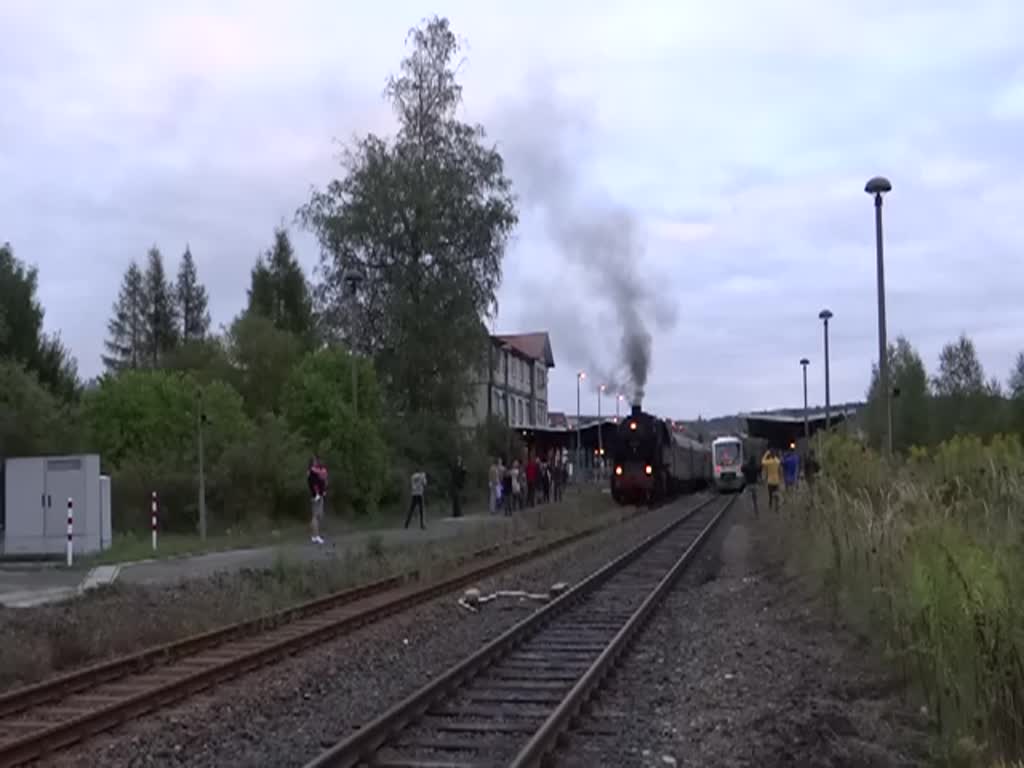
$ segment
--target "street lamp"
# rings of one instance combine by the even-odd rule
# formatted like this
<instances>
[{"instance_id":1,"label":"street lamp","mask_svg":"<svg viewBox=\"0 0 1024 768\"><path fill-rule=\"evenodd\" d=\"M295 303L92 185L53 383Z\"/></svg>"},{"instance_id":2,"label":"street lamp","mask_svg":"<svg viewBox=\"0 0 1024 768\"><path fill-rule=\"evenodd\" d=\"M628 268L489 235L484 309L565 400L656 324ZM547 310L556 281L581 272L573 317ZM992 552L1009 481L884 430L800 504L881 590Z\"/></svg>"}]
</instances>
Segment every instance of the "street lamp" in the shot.
<instances>
[{"instance_id":1,"label":"street lamp","mask_svg":"<svg viewBox=\"0 0 1024 768\"><path fill-rule=\"evenodd\" d=\"M586 377L585 371L579 371L577 375L577 430L576 441L575 478L578 482L582 452L581 439L581 383Z\"/></svg>"},{"instance_id":2,"label":"street lamp","mask_svg":"<svg viewBox=\"0 0 1024 768\"><path fill-rule=\"evenodd\" d=\"M358 386L357 363L354 340L350 338L349 340L353 413L354 417L358 415ZM345 275L344 280L349 289L354 309L358 296L358 289L363 279L362 275L356 272L349 272ZM352 327L353 323L350 319L350 334L352 331Z\"/></svg>"},{"instance_id":3,"label":"street lamp","mask_svg":"<svg viewBox=\"0 0 1024 768\"><path fill-rule=\"evenodd\" d=\"M207 421L203 403L203 391L201 387L197 389L197 405L196 422L198 457L198 518L200 538L204 542L207 537L207 516L205 486L204 449L203 442L203 424Z\"/></svg>"},{"instance_id":4,"label":"street lamp","mask_svg":"<svg viewBox=\"0 0 1024 768\"><path fill-rule=\"evenodd\" d=\"M818 317L823 321L824 335L824 359L825 381L825 428L827 432L830 427L830 378L829 337L829 321L833 316L832 312L827 308L820 311Z\"/></svg>"},{"instance_id":5,"label":"street lamp","mask_svg":"<svg viewBox=\"0 0 1024 768\"><path fill-rule=\"evenodd\" d=\"M807 385L807 367L810 361L806 358L802 358L800 362L803 372L803 384L804 406L803 410L804 424L804 432L805 442L809 440L808 402Z\"/></svg>"},{"instance_id":6,"label":"street lamp","mask_svg":"<svg viewBox=\"0 0 1024 768\"><path fill-rule=\"evenodd\" d=\"M874 196L876 241L879 362L879 384L885 405L885 416L886 434L883 447L886 456L891 457L893 449L892 442L892 412L887 353L885 303L882 215L883 196L893 188L887 178L879 176L871 178L865 185L865 193Z\"/></svg>"}]
</instances>

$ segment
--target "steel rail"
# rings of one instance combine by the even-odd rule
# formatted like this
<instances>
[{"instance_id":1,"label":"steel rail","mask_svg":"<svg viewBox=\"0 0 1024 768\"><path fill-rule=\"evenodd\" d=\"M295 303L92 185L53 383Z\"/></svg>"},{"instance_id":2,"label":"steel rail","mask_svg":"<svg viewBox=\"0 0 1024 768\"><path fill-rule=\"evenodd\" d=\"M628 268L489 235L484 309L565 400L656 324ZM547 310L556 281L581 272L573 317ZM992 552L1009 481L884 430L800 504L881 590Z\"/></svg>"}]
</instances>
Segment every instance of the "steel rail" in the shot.
<instances>
[{"instance_id":1,"label":"steel rail","mask_svg":"<svg viewBox=\"0 0 1024 768\"><path fill-rule=\"evenodd\" d=\"M37 723L23 736L0 742L0 766L13 766L49 754L141 715L170 704L280 658L440 596L472 582L556 551L621 523L611 522L552 540L542 546L496 559L422 586L407 583L420 575L415 570L321 598L266 616L179 640L95 665L0 695L0 731L21 725L10 722L46 704L80 695L87 698L93 689L109 683L123 687L122 679L140 675L154 675L151 687L122 694L85 711L69 712L63 720ZM259 643L230 658L215 658L207 667L178 670L175 665L203 653L228 653L235 642ZM496 551L500 545L493 545L461 559L469 563ZM341 616L326 621L331 610L341 611ZM313 623L306 629L297 625L306 619ZM161 674L170 674L172 679L160 679Z\"/></svg>"},{"instance_id":2,"label":"steel rail","mask_svg":"<svg viewBox=\"0 0 1024 768\"><path fill-rule=\"evenodd\" d=\"M303 768L351 768L363 764L374 765L374 753L405 728L419 719L436 703L446 698L500 659L508 655L545 626L595 592L611 578L701 511L716 501L716 496L701 502L639 543L629 551L617 557L536 612L507 630L473 654L360 728L358 732L331 747L306 764ZM731 500L715 516L716 523L731 504Z\"/></svg>"},{"instance_id":3,"label":"steel rail","mask_svg":"<svg viewBox=\"0 0 1024 768\"><path fill-rule=\"evenodd\" d=\"M546 757L556 748L559 739L571 726L573 720L597 692L600 686L628 648L630 643L642 629L677 581L735 501L737 497L733 495L704 528L617 634L509 765L508 768L541 768Z\"/></svg>"}]
</instances>

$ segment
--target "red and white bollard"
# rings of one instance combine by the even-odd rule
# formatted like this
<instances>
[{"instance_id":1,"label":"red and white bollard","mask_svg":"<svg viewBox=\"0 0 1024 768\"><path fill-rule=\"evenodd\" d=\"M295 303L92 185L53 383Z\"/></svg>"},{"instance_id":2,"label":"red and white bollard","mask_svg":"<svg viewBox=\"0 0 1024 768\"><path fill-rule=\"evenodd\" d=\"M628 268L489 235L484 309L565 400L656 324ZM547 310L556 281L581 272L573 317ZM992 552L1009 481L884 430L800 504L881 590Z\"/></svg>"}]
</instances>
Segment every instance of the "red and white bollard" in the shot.
<instances>
[{"instance_id":1,"label":"red and white bollard","mask_svg":"<svg viewBox=\"0 0 1024 768\"><path fill-rule=\"evenodd\" d=\"M67 566L71 567L73 563L73 501L70 496L67 501L67 531L66 560Z\"/></svg>"},{"instance_id":2,"label":"red and white bollard","mask_svg":"<svg viewBox=\"0 0 1024 768\"><path fill-rule=\"evenodd\" d=\"M157 549L157 537L158 515L158 508L157 493L152 491L151 512L151 526L152 548L155 552Z\"/></svg>"}]
</instances>

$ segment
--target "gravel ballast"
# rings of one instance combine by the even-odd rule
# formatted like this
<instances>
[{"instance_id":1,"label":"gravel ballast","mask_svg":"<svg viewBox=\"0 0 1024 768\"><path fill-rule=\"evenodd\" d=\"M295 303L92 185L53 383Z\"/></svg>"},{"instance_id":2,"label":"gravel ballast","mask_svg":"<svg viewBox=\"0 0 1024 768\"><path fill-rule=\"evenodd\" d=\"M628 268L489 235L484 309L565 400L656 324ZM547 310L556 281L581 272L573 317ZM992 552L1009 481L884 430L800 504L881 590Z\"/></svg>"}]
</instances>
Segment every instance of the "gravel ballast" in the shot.
<instances>
[{"instance_id":1,"label":"gravel ballast","mask_svg":"<svg viewBox=\"0 0 1024 768\"><path fill-rule=\"evenodd\" d=\"M746 497L732 509L730 524L722 527L695 567L686 573L637 639L586 717L559 752L556 764L568 768L670 768L674 766L890 768L928 764L924 719L899 697L899 687L871 661L871 649L821 620L817 605L800 582L785 576L778 558L778 518L752 519Z\"/></svg>"},{"instance_id":2,"label":"gravel ballast","mask_svg":"<svg viewBox=\"0 0 1024 768\"><path fill-rule=\"evenodd\" d=\"M541 606L530 599L498 598L474 614L459 606L454 593L373 625L235 681L65 751L39 765L86 766L300 766ZM687 497L665 508L644 515L546 557L479 583L482 593L520 589L543 593L558 581L574 583L667 523L672 517L706 497Z\"/></svg>"}]
</instances>

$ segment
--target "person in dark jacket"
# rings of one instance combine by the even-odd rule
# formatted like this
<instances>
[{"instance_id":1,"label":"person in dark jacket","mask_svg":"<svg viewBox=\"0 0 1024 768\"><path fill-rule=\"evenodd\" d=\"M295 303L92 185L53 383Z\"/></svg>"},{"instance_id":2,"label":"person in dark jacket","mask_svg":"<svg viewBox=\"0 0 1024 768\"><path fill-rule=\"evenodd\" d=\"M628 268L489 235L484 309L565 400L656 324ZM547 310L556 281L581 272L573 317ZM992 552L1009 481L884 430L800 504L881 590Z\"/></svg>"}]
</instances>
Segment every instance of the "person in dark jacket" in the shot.
<instances>
[{"instance_id":1,"label":"person in dark jacket","mask_svg":"<svg viewBox=\"0 0 1024 768\"><path fill-rule=\"evenodd\" d=\"M759 515L758 504L757 485L759 481L761 472L761 466L756 456L751 451L743 465L742 470L747 488L750 495L752 506L755 517Z\"/></svg>"},{"instance_id":2,"label":"person in dark jacket","mask_svg":"<svg viewBox=\"0 0 1024 768\"><path fill-rule=\"evenodd\" d=\"M452 513L453 517L461 517L461 501L460 497L465 483L466 471L463 465L463 461L460 455L452 468L451 485Z\"/></svg>"},{"instance_id":3,"label":"person in dark jacket","mask_svg":"<svg viewBox=\"0 0 1024 768\"><path fill-rule=\"evenodd\" d=\"M309 464L307 478L307 483L310 493L312 509L311 520L311 539L314 544L324 544L320 531L320 525L324 512L324 500L327 490L327 470L318 457L314 455Z\"/></svg>"}]
</instances>

